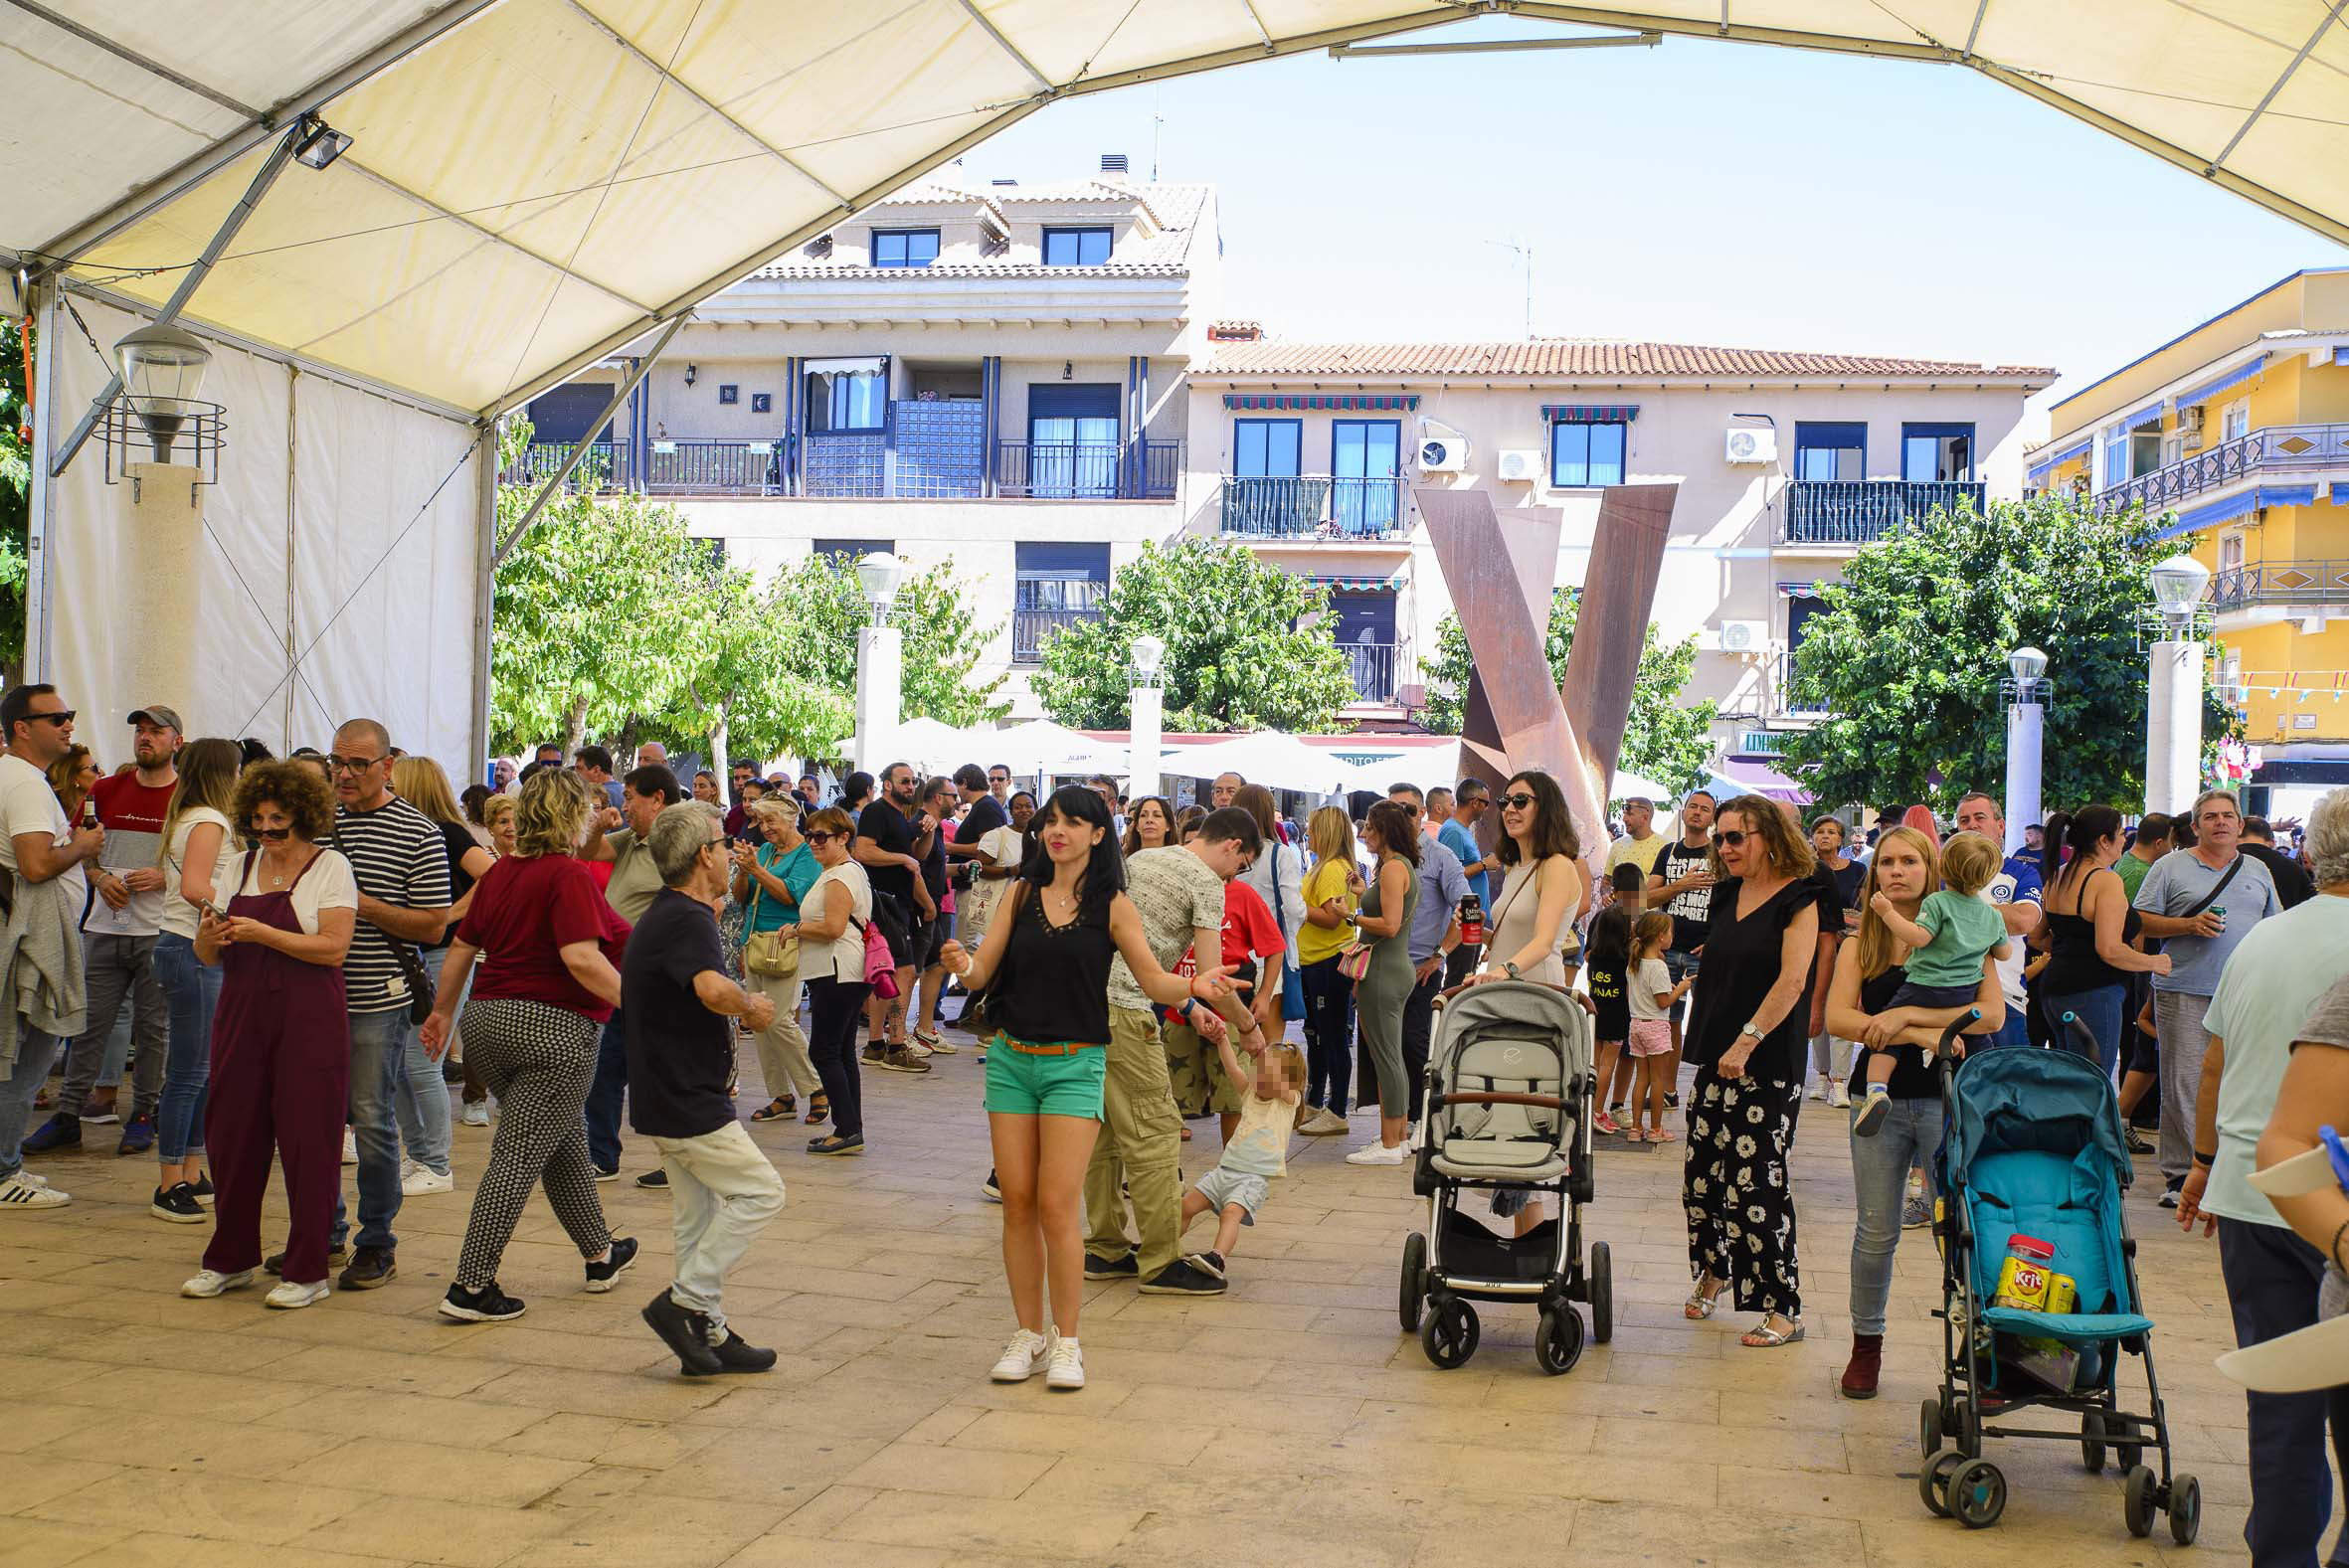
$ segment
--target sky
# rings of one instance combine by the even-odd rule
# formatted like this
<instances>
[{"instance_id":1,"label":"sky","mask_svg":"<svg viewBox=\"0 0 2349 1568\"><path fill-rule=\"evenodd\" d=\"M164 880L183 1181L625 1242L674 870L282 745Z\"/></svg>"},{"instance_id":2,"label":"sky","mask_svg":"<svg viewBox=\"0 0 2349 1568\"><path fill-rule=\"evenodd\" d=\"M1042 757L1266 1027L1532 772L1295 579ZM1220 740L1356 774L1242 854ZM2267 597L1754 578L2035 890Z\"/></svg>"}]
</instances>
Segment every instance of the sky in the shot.
<instances>
[{"instance_id":1,"label":"sky","mask_svg":"<svg viewBox=\"0 0 2349 1568\"><path fill-rule=\"evenodd\" d=\"M1260 319L1270 334L1291 340L1513 340L1526 334L1526 270L1503 241L1532 248L1533 333L2053 365L2065 380L2033 405L2045 406L2300 267L2349 264L2349 251L1970 71L1668 36L1659 47L1375 60L1309 54L1055 103L965 156L964 175L1034 182L1086 175L1106 151L1128 153L1135 175L1219 186L1226 277L1221 316ZM1408 41L1564 35L1519 19L1490 19Z\"/></svg>"}]
</instances>

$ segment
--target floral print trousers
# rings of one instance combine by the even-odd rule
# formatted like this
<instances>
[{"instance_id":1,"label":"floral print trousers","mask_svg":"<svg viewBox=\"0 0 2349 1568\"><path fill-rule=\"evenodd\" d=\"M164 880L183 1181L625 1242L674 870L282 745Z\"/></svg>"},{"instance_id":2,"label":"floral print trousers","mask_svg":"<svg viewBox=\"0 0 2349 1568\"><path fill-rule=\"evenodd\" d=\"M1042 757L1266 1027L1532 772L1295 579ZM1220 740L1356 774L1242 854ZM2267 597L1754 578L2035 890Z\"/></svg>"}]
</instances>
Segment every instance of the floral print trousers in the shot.
<instances>
[{"instance_id":1,"label":"floral print trousers","mask_svg":"<svg viewBox=\"0 0 2349 1568\"><path fill-rule=\"evenodd\" d=\"M1724 1078L1706 1067L1695 1076L1689 1115L1684 1186L1693 1274L1727 1282L1735 1308L1800 1316L1795 1215L1787 1164L1801 1099L1801 1084Z\"/></svg>"}]
</instances>

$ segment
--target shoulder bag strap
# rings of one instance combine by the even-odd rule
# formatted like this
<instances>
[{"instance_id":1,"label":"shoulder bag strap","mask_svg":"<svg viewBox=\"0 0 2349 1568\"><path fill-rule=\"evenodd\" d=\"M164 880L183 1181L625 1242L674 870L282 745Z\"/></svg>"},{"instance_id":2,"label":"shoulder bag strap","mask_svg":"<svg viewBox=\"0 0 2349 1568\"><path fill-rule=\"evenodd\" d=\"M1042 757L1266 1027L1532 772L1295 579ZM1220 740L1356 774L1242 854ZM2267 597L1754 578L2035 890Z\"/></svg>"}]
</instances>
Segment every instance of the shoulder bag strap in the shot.
<instances>
[{"instance_id":1,"label":"shoulder bag strap","mask_svg":"<svg viewBox=\"0 0 2349 1568\"><path fill-rule=\"evenodd\" d=\"M2176 919L2193 919L2209 908L2231 883L2248 857L2240 852L2216 884L2203 898Z\"/></svg>"}]
</instances>

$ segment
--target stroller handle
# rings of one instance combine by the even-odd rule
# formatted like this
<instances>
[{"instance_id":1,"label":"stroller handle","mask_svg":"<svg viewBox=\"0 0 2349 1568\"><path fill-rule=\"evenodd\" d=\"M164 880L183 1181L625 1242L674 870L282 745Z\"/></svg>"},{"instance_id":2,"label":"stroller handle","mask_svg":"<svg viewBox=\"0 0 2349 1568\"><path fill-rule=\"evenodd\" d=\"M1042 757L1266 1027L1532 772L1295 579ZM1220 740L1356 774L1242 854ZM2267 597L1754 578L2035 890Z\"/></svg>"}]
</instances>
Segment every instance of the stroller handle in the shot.
<instances>
[{"instance_id":1,"label":"stroller handle","mask_svg":"<svg viewBox=\"0 0 2349 1568\"><path fill-rule=\"evenodd\" d=\"M1465 980L1459 984L1440 990L1433 999L1434 1006L1440 1009L1446 1001L1471 988L1473 982ZM1577 994L1572 986L1558 983L1527 980L1517 980L1510 983L1536 985L1571 997Z\"/></svg>"},{"instance_id":2,"label":"stroller handle","mask_svg":"<svg viewBox=\"0 0 2349 1568\"><path fill-rule=\"evenodd\" d=\"M2092 1033L2077 1013L2068 1010L2063 1014L2062 1025L2077 1049L2090 1061L2099 1060L2099 1045Z\"/></svg>"},{"instance_id":3,"label":"stroller handle","mask_svg":"<svg viewBox=\"0 0 2349 1568\"><path fill-rule=\"evenodd\" d=\"M1951 1061L1955 1054L1955 1042L1967 1026L1980 1020L1982 1015L1979 1009L1969 1007L1964 1015L1952 1021L1943 1031L1935 1049L1935 1057L1944 1062Z\"/></svg>"},{"instance_id":4,"label":"stroller handle","mask_svg":"<svg viewBox=\"0 0 2349 1568\"><path fill-rule=\"evenodd\" d=\"M1450 1094L1434 1093L1427 1096L1427 1109L1431 1112L1453 1105L1515 1105L1555 1110L1564 1110L1569 1103L1558 1097L1510 1092Z\"/></svg>"}]
</instances>

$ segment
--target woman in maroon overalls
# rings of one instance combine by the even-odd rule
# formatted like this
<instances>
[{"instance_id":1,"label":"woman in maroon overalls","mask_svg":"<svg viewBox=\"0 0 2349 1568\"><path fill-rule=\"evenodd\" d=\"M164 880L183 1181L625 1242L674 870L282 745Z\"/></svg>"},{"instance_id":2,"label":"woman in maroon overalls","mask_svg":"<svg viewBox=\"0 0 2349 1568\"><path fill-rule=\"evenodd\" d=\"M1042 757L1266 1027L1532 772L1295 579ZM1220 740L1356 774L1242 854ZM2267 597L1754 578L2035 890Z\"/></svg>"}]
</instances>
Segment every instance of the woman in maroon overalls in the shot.
<instances>
[{"instance_id":1,"label":"woman in maroon overalls","mask_svg":"<svg viewBox=\"0 0 2349 1568\"><path fill-rule=\"evenodd\" d=\"M207 911L194 946L200 960L224 965L224 982L215 1020L206 1132L216 1187L215 1232L200 1272L181 1287L183 1297L214 1297L252 1282L261 1259L261 1215L273 1149L284 1170L291 1217L281 1282L266 1299L272 1307L306 1307L328 1294L327 1242L338 1188L351 1046L341 966L356 923L357 891L352 869L342 854L314 843L332 827L332 799L312 769L290 763L266 763L247 769L239 783L233 816L260 847L244 856L226 911Z\"/></svg>"}]
</instances>

